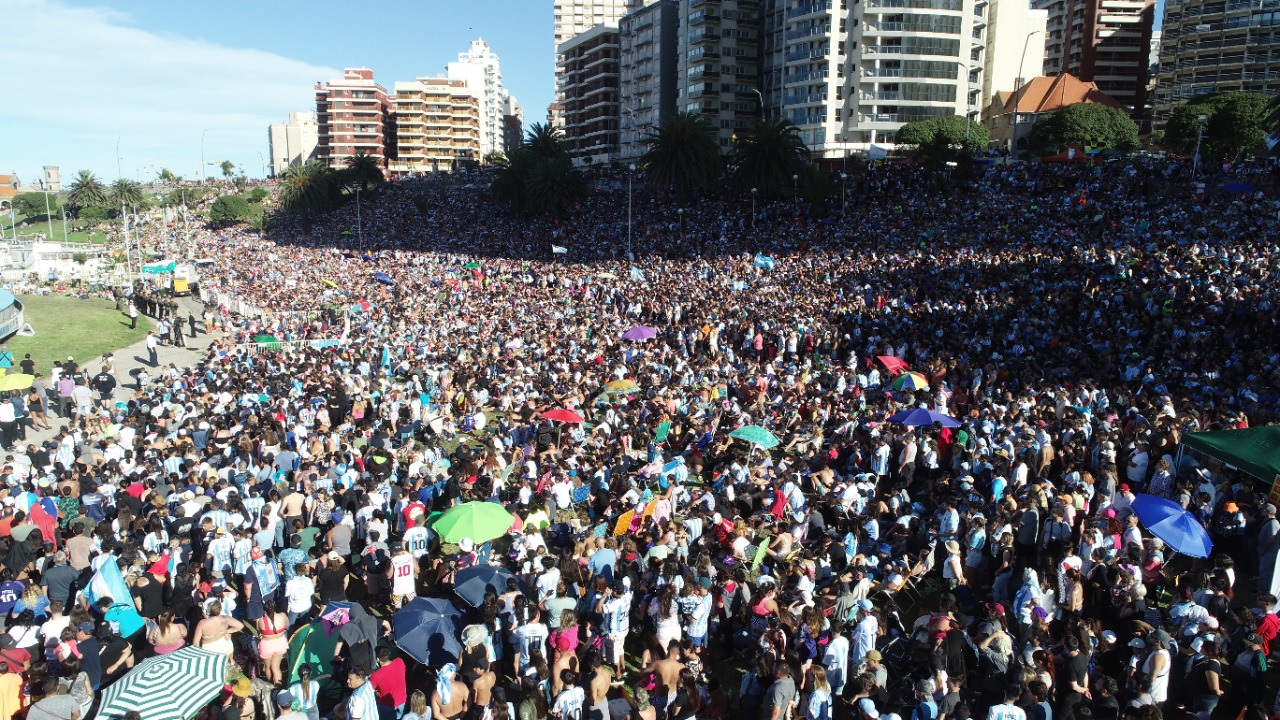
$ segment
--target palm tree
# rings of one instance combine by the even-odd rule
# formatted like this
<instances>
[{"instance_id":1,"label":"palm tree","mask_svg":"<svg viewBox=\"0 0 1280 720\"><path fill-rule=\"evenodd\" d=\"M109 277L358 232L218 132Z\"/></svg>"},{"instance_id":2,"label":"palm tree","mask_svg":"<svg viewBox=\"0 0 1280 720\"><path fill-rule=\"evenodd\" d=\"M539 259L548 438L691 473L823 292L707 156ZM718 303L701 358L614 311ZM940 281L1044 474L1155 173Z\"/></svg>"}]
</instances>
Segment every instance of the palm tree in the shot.
<instances>
[{"instance_id":1,"label":"palm tree","mask_svg":"<svg viewBox=\"0 0 1280 720\"><path fill-rule=\"evenodd\" d=\"M490 186L490 190L494 198L522 214L527 210L525 187L528 179L539 159L534 150L526 144L516 148L507 156L505 165L500 168L498 175Z\"/></svg>"},{"instance_id":2,"label":"palm tree","mask_svg":"<svg viewBox=\"0 0 1280 720\"><path fill-rule=\"evenodd\" d=\"M738 137L735 150L735 166L734 175L740 188L757 188L763 196L776 196L795 189L793 177L801 172L808 154L808 149L794 124L784 119L758 120L751 134Z\"/></svg>"},{"instance_id":3,"label":"palm tree","mask_svg":"<svg viewBox=\"0 0 1280 720\"><path fill-rule=\"evenodd\" d=\"M642 159L649 177L661 187L673 187L678 195L687 198L710 189L721 172L721 162L716 129L708 118L694 113L677 113L664 119L655 135L644 140L648 149Z\"/></svg>"},{"instance_id":4,"label":"palm tree","mask_svg":"<svg viewBox=\"0 0 1280 720\"><path fill-rule=\"evenodd\" d=\"M108 198L107 189L91 171L81 169L71 186L68 196L68 204L77 209L94 206L103 206L107 204Z\"/></svg>"},{"instance_id":5,"label":"palm tree","mask_svg":"<svg viewBox=\"0 0 1280 720\"><path fill-rule=\"evenodd\" d=\"M343 183L349 186L359 185L362 191L367 191L371 185L375 187L386 181L382 170L380 160L362 151L346 159L345 163Z\"/></svg>"},{"instance_id":6,"label":"palm tree","mask_svg":"<svg viewBox=\"0 0 1280 720\"><path fill-rule=\"evenodd\" d=\"M567 154L563 144L560 132L555 128L545 123L534 123L528 132L524 145L528 147L539 157L559 157Z\"/></svg>"},{"instance_id":7,"label":"palm tree","mask_svg":"<svg viewBox=\"0 0 1280 720\"><path fill-rule=\"evenodd\" d=\"M326 211L334 207L337 201L338 186L333 173L326 165L316 161L310 161L304 164L292 166L283 174L280 192L280 205L285 211L307 214Z\"/></svg>"},{"instance_id":8,"label":"palm tree","mask_svg":"<svg viewBox=\"0 0 1280 720\"><path fill-rule=\"evenodd\" d=\"M526 201L530 207L535 207L559 215L587 194L587 184L581 172L574 168L568 156L540 158L527 177L525 185Z\"/></svg>"},{"instance_id":9,"label":"palm tree","mask_svg":"<svg viewBox=\"0 0 1280 720\"><path fill-rule=\"evenodd\" d=\"M828 200L840 193L840 188L831 173L814 164L803 166L799 173L798 190L801 197L808 206L810 216L816 218L825 217L828 207Z\"/></svg>"},{"instance_id":10,"label":"palm tree","mask_svg":"<svg viewBox=\"0 0 1280 720\"><path fill-rule=\"evenodd\" d=\"M113 206L124 206L136 208L146 203L141 187L134 181L122 178L111 185L111 201Z\"/></svg>"}]
</instances>

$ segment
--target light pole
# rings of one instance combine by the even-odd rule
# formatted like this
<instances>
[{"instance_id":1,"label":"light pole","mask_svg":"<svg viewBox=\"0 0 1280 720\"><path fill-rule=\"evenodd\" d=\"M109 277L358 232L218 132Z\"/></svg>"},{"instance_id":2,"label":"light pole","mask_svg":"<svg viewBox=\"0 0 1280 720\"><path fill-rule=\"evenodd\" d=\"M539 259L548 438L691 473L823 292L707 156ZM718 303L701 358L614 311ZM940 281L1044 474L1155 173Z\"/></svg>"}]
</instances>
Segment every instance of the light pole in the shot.
<instances>
[{"instance_id":1,"label":"light pole","mask_svg":"<svg viewBox=\"0 0 1280 720\"><path fill-rule=\"evenodd\" d=\"M361 250L363 248L362 227L362 223L360 201L360 197L361 187L357 184L356 189L357 219L358 233L358 244Z\"/></svg>"},{"instance_id":2,"label":"light pole","mask_svg":"<svg viewBox=\"0 0 1280 720\"><path fill-rule=\"evenodd\" d=\"M121 139L118 135L116 148L117 162L117 179L122 179L121 162L122 159L119 152L119 148Z\"/></svg>"},{"instance_id":3,"label":"light pole","mask_svg":"<svg viewBox=\"0 0 1280 720\"><path fill-rule=\"evenodd\" d=\"M965 70L964 87L966 111L965 116L966 120L965 147L967 153L970 141L970 131L971 121L973 114L969 90L969 77L972 73L970 66L965 63L959 63Z\"/></svg>"},{"instance_id":4,"label":"light pole","mask_svg":"<svg viewBox=\"0 0 1280 720\"><path fill-rule=\"evenodd\" d=\"M756 200L758 192L758 188L751 188L752 206L752 227L754 231L756 224Z\"/></svg>"},{"instance_id":5,"label":"light pole","mask_svg":"<svg viewBox=\"0 0 1280 720\"><path fill-rule=\"evenodd\" d=\"M206 167L205 158L205 134L210 130L204 129L201 136L201 158L199 174L202 176L197 179L203 185L204 181L203 173L205 172L204 168Z\"/></svg>"},{"instance_id":6,"label":"light pole","mask_svg":"<svg viewBox=\"0 0 1280 720\"><path fill-rule=\"evenodd\" d=\"M1023 66L1029 44L1029 40L1035 35L1041 32L1040 30L1034 30L1029 32L1024 40L1024 47L1022 55L1020 59L1019 69L1015 91L1014 126L1013 131L1012 148L1013 158L1016 159L1018 155L1018 149L1017 144L1020 127L1020 107L1022 98L1019 94L1021 88L1023 84Z\"/></svg>"},{"instance_id":7,"label":"light pole","mask_svg":"<svg viewBox=\"0 0 1280 720\"><path fill-rule=\"evenodd\" d=\"M69 241L67 226L66 210L65 206L61 208L62 222L63 227L64 231L64 243Z\"/></svg>"},{"instance_id":8,"label":"light pole","mask_svg":"<svg viewBox=\"0 0 1280 720\"><path fill-rule=\"evenodd\" d=\"M262 173L263 179L266 179L266 165L265 160L261 152L258 151L262 167Z\"/></svg>"},{"instance_id":9,"label":"light pole","mask_svg":"<svg viewBox=\"0 0 1280 720\"><path fill-rule=\"evenodd\" d=\"M800 207L798 191L798 181L799 177L798 174L793 174L792 178L793 182L793 194L797 213Z\"/></svg>"},{"instance_id":10,"label":"light pole","mask_svg":"<svg viewBox=\"0 0 1280 720\"><path fill-rule=\"evenodd\" d=\"M763 96L761 91L757 88L752 88L753 91L758 97L760 105L760 118L762 121L766 119L765 112L765 106Z\"/></svg>"},{"instance_id":11,"label":"light pole","mask_svg":"<svg viewBox=\"0 0 1280 720\"><path fill-rule=\"evenodd\" d=\"M684 230L683 219L685 212L685 208L678 208L678 214L681 237L682 250L685 245L685 234Z\"/></svg>"},{"instance_id":12,"label":"light pole","mask_svg":"<svg viewBox=\"0 0 1280 720\"><path fill-rule=\"evenodd\" d=\"M48 240L52 242L53 234L53 229L51 219L51 211L50 207L48 183L42 181L42 185L44 192L46 203L46 217L48 225Z\"/></svg>"},{"instance_id":13,"label":"light pole","mask_svg":"<svg viewBox=\"0 0 1280 720\"><path fill-rule=\"evenodd\" d=\"M636 169L636 165L632 163L628 165L628 195L627 218L627 256L630 261L634 259L632 249L632 188L633 174Z\"/></svg>"},{"instance_id":14,"label":"light pole","mask_svg":"<svg viewBox=\"0 0 1280 720\"><path fill-rule=\"evenodd\" d=\"M842 213L844 213L847 208L847 178L848 176L846 172L842 170L839 174L842 182Z\"/></svg>"},{"instance_id":15,"label":"light pole","mask_svg":"<svg viewBox=\"0 0 1280 720\"><path fill-rule=\"evenodd\" d=\"M1191 176L1193 180L1197 175L1200 162L1200 151L1204 128L1209 116L1201 114L1197 118L1198 127L1196 147L1195 151Z\"/></svg>"}]
</instances>

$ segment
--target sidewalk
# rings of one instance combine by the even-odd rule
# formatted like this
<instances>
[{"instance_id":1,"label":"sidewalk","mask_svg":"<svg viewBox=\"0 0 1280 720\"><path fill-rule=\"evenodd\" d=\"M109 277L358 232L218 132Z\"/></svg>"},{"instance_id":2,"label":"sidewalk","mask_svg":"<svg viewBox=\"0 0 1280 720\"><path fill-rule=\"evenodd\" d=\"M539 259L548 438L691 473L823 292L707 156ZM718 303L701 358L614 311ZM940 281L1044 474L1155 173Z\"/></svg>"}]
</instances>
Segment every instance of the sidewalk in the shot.
<instances>
[{"instance_id":1,"label":"sidewalk","mask_svg":"<svg viewBox=\"0 0 1280 720\"><path fill-rule=\"evenodd\" d=\"M126 402L134 395L136 384L132 371L139 368L145 369L153 378L159 369L150 365L145 339L113 352L117 384L115 400ZM184 323L184 341L187 347L161 346L157 349L158 368L166 367L171 363L180 368L198 361L209 346L213 338L198 328L196 338L191 338L189 327ZM61 426L68 424L69 419L58 416L55 410L56 403L49 403L47 414L51 430L27 428L27 443L43 442L53 438ZM184 316L187 311L193 312L197 318L202 317L203 307L196 297L179 298L179 310ZM85 364L84 371L90 377L100 371L103 365L99 359ZM153 328L156 321L139 315L139 321L149 323Z\"/></svg>"}]
</instances>

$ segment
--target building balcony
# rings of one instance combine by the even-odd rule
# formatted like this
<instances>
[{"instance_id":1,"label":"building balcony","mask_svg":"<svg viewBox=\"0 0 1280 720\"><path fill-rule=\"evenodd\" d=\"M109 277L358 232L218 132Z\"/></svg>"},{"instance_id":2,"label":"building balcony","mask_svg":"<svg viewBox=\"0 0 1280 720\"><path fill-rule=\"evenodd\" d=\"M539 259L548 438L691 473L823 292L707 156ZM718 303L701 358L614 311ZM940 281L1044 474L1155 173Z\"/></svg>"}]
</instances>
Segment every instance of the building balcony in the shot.
<instances>
[{"instance_id":1,"label":"building balcony","mask_svg":"<svg viewBox=\"0 0 1280 720\"><path fill-rule=\"evenodd\" d=\"M812 82L825 82L828 75L824 72L816 72L808 72L789 74L783 76L782 81L784 85Z\"/></svg>"},{"instance_id":2,"label":"building balcony","mask_svg":"<svg viewBox=\"0 0 1280 720\"><path fill-rule=\"evenodd\" d=\"M831 27L828 25L822 26L820 25L803 28L790 30L785 33L785 41L790 42L815 37L827 37L831 32Z\"/></svg>"},{"instance_id":3,"label":"building balcony","mask_svg":"<svg viewBox=\"0 0 1280 720\"><path fill-rule=\"evenodd\" d=\"M786 63L824 59L827 57L829 50L826 49L822 50L800 50L787 53L783 58Z\"/></svg>"},{"instance_id":4,"label":"building balcony","mask_svg":"<svg viewBox=\"0 0 1280 720\"><path fill-rule=\"evenodd\" d=\"M875 101L879 100L890 101L896 101L901 99L901 92L895 91L880 91L876 92L863 92L858 95L861 101Z\"/></svg>"},{"instance_id":5,"label":"building balcony","mask_svg":"<svg viewBox=\"0 0 1280 720\"><path fill-rule=\"evenodd\" d=\"M818 0L803 3L787 11L786 16L787 21L792 21L809 16L815 16L825 14L831 10L832 6L831 0Z\"/></svg>"},{"instance_id":6,"label":"building balcony","mask_svg":"<svg viewBox=\"0 0 1280 720\"><path fill-rule=\"evenodd\" d=\"M867 113L858 115L858 121L860 124L871 123L898 123L898 114L894 113Z\"/></svg>"},{"instance_id":7,"label":"building balcony","mask_svg":"<svg viewBox=\"0 0 1280 720\"><path fill-rule=\"evenodd\" d=\"M802 105L818 105L825 104L826 100L824 96L820 93L796 93L798 94L786 95L783 96L783 105L788 107Z\"/></svg>"},{"instance_id":8,"label":"building balcony","mask_svg":"<svg viewBox=\"0 0 1280 720\"><path fill-rule=\"evenodd\" d=\"M903 77L903 70L900 68L888 68L862 67L862 76L867 77L875 78L882 77Z\"/></svg>"}]
</instances>

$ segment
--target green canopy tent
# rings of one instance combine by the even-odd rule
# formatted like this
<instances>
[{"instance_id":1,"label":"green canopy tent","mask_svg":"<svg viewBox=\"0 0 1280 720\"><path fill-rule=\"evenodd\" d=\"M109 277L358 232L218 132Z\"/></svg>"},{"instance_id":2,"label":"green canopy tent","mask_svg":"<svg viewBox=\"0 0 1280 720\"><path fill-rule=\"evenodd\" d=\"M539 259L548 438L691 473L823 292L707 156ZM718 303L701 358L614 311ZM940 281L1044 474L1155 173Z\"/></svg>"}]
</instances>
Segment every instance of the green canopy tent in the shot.
<instances>
[{"instance_id":1,"label":"green canopy tent","mask_svg":"<svg viewBox=\"0 0 1280 720\"><path fill-rule=\"evenodd\" d=\"M310 664L315 679L331 674L333 669L332 665L336 648L341 639L338 629L334 628L331 633L326 631L325 622L318 618L296 631L290 639L288 675L290 683L298 681L297 670L303 664Z\"/></svg>"},{"instance_id":2,"label":"green canopy tent","mask_svg":"<svg viewBox=\"0 0 1280 720\"><path fill-rule=\"evenodd\" d=\"M1180 466L1183 448L1190 448L1200 453L1217 459L1261 480L1274 483L1280 475L1280 426L1267 426L1237 430L1210 431L1183 435L1178 461Z\"/></svg>"}]
</instances>

